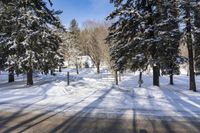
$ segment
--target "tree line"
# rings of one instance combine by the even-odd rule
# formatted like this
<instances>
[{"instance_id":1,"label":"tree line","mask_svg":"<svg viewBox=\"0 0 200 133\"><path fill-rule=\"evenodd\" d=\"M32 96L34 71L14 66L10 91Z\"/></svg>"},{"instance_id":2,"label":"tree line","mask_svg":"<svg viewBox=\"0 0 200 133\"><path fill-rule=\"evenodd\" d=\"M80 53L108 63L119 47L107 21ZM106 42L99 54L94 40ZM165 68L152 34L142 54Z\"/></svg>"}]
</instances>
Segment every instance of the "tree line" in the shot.
<instances>
[{"instance_id":1,"label":"tree line","mask_svg":"<svg viewBox=\"0 0 200 133\"><path fill-rule=\"evenodd\" d=\"M113 68L117 71L123 71L128 68L134 71L145 71L149 65L153 68L153 85L159 86L159 81L160 69L163 75L170 75L170 83L173 84L173 75L179 74L179 70L180 64L188 60L189 63L190 84L189 89L195 91L196 91L195 74L194 69L199 70L200 62L199 63L200 55L199 48L200 40L199 42L200 34L200 4L199 0L152 0L111 0L110 2L114 4L115 9L107 18L108 20L112 20L114 21L109 28L109 34L107 38L108 43L110 48L110 53L113 64ZM182 42L186 43L188 52L188 59L180 56L180 51L179 47Z\"/></svg>"},{"instance_id":2,"label":"tree line","mask_svg":"<svg viewBox=\"0 0 200 133\"><path fill-rule=\"evenodd\" d=\"M134 71L140 71L141 73L151 66L153 71L153 85L159 86L160 70L162 75L169 75L170 80L170 84L173 84L173 76L180 73L180 63L189 62L190 86L190 90L196 91L195 72L200 70L200 50L199 52L200 24L199 16L200 14L200 2L197 0L192 1L188 0L157 0L153 1L147 0L111 0L110 2L114 4L115 9L107 18L110 23L104 22L86 21L80 29L76 20L72 20L66 31L61 24L58 15L62 12L49 9L47 4L42 0L0 0L0 70L7 70L9 74L8 82L14 82L14 73L27 73L27 85L33 85L33 72L38 71L47 74L50 69L52 74L57 67L60 72L65 60L73 63L76 69L78 75L80 64L81 56L86 55L90 57L96 68L97 73L100 73L100 66L104 63L116 71L122 72L127 69ZM183 43L187 44L188 58L183 57L180 53L180 44ZM48 4L52 6L52 2L48 0Z\"/></svg>"},{"instance_id":3,"label":"tree line","mask_svg":"<svg viewBox=\"0 0 200 133\"><path fill-rule=\"evenodd\" d=\"M64 61L72 62L76 69L79 75L79 68L81 60L80 57L86 55L90 57L93 63L97 69L97 73L100 73L100 65L106 60L107 64L110 60L109 59L108 47L105 42L105 39L107 35L107 28L104 23L100 23L93 21L86 21L81 31L75 18L71 21L69 27L65 28L62 25L59 19L59 15L62 11L56 11L49 8L53 3L49 0L47 4L44 0L1 0L0 3L0 70L8 71L8 82L15 82L15 74L18 75L22 73L27 75L27 85L33 85L33 77L35 72L40 72L44 74L48 74L50 70L52 75L57 67L61 73Z\"/></svg>"}]
</instances>

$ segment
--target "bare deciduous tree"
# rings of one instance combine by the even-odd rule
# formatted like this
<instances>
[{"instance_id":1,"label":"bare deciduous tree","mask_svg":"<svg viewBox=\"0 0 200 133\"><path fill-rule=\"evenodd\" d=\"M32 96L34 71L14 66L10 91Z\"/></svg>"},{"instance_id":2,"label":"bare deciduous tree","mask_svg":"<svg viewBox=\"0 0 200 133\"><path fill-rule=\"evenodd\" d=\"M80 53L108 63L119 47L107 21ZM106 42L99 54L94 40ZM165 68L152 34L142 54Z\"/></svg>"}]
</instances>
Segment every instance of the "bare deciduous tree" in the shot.
<instances>
[{"instance_id":1,"label":"bare deciduous tree","mask_svg":"<svg viewBox=\"0 0 200 133\"><path fill-rule=\"evenodd\" d=\"M105 24L103 23L98 23L94 21L87 21L83 24L84 28L81 32L81 47L83 54L87 55L90 57L97 69L97 73L100 73L100 67L101 63L106 62L106 63L110 61L109 56L109 50L107 44L105 43L105 39L107 35L107 28Z\"/></svg>"}]
</instances>

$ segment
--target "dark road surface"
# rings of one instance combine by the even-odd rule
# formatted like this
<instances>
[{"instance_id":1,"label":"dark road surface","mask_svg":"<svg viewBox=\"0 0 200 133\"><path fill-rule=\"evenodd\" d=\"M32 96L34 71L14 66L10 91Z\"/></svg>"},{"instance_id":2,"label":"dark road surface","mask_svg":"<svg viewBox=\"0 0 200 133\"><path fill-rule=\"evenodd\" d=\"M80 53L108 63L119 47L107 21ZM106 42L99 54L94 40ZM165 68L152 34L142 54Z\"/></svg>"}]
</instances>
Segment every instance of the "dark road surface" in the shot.
<instances>
[{"instance_id":1,"label":"dark road surface","mask_svg":"<svg viewBox=\"0 0 200 133\"><path fill-rule=\"evenodd\" d=\"M49 112L45 112L41 113L37 112L32 113L22 112L18 111L10 113L0 111L0 133L16 133L20 132L31 133L200 133L200 121L196 120L189 119L183 120L178 120L150 119L146 117L139 119L111 119L105 118L83 117L78 117L78 115L72 116L67 116L61 113Z\"/></svg>"}]
</instances>

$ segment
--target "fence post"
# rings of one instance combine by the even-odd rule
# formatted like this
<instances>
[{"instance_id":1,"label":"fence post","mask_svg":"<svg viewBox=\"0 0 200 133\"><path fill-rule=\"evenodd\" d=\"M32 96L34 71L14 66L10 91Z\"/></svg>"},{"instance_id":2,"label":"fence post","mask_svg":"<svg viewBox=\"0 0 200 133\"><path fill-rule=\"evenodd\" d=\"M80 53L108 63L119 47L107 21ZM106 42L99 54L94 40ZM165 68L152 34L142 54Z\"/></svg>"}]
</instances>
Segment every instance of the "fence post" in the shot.
<instances>
[{"instance_id":1,"label":"fence post","mask_svg":"<svg viewBox=\"0 0 200 133\"><path fill-rule=\"evenodd\" d=\"M71 84L70 83L69 76L69 72L67 72L67 85Z\"/></svg>"}]
</instances>

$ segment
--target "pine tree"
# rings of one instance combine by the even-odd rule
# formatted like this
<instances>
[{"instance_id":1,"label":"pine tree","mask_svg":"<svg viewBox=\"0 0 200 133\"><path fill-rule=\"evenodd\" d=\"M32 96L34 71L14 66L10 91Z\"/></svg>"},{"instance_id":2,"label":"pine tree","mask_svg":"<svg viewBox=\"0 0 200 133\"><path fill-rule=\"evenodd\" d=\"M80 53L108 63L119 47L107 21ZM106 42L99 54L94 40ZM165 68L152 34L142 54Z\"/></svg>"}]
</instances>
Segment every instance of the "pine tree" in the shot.
<instances>
[{"instance_id":1,"label":"pine tree","mask_svg":"<svg viewBox=\"0 0 200 133\"><path fill-rule=\"evenodd\" d=\"M185 23L185 27L184 29L186 41L188 51L189 65L190 81L189 79L190 83L189 81L190 84L189 89L193 91L196 91L195 72L194 74L194 56L193 58L194 52L193 54L194 48L193 50L194 45L194 41L192 36L194 36L194 33L197 31L194 26L193 22L196 22L194 21L193 20L194 16L194 12L193 14L192 10L196 4L196 3L193 2L189 0L184 0L180 2L182 9L182 14L181 14L183 17L183 22ZM198 10L200 9L195 8Z\"/></svg>"},{"instance_id":2,"label":"pine tree","mask_svg":"<svg viewBox=\"0 0 200 133\"><path fill-rule=\"evenodd\" d=\"M20 11L19 24L20 28L18 33L17 34L17 38L20 38L20 41L18 43L19 47L24 51L22 55L20 55L20 60L19 58L20 66L23 69L27 72L27 85L32 85L33 83L32 75L34 69L39 69L39 67L38 63L41 59L48 58L47 62L49 59L53 60L54 50L56 50L58 46L55 46L59 44L52 44L52 40L49 40L53 37L47 26L42 22L40 18L34 15L31 10L24 8L22 8L18 11ZM42 54L46 55L42 58L37 58ZM49 64L53 64L51 61Z\"/></svg>"},{"instance_id":3,"label":"pine tree","mask_svg":"<svg viewBox=\"0 0 200 133\"><path fill-rule=\"evenodd\" d=\"M160 33L162 33L161 28L166 21L170 16L167 18L163 18L163 10L167 10L168 7L164 7L164 1L155 1L141 0L137 1L133 0L134 1L114 1L116 9L108 18L111 19L117 18L117 21L109 28L110 32L108 37L108 41L111 45L111 55L115 65L114 67L120 70L124 68L122 67L127 67L135 70L144 70L150 64L153 68L153 85L159 86L160 60L161 53L165 52L165 49L163 49L163 45L165 45L163 38ZM173 40L176 36L170 36ZM176 31L172 31L175 33ZM172 30L173 26L171 29ZM174 33L169 33L172 34ZM177 27L176 28L177 31Z\"/></svg>"},{"instance_id":4,"label":"pine tree","mask_svg":"<svg viewBox=\"0 0 200 133\"><path fill-rule=\"evenodd\" d=\"M173 81L173 75L181 73L179 71L179 65L184 62L184 58L182 58L179 54L179 42L181 35L181 33L179 29L178 7L178 3L174 0L170 1L164 1L161 5L162 8L160 10L161 22L158 26L158 35L161 39L161 43L162 43L159 48L161 52L160 52L159 56L160 60L160 65L162 72L162 74L169 75L170 75L170 84L174 84Z\"/></svg>"},{"instance_id":5,"label":"pine tree","mask_svg":"<svg viewBox=\"0 0 200 133\"><path fill-rule=\"evenodd\" d=\"M55 33L54 29L46 28L42 33L41 31L41 35L39 39L41 42L41 44L40 45L44 46L39 50L40 54L37 55L37 59L40 65L36 68L39 70L44 71L45 74L47 74L50 69L52 72L61 64L63 64L63 60L62 59L63 57L59 50L61 46L62 41L60 37ZM50 73L52 74L54 73Z\"/></svg>"},{"instance_id":6,"label":"pine tree","mask_svg":"<svg viewBox=\"0 0 200 133\"><path fill-rule=\"evenodd\" d=\"M112 12L108 18L109 19L117 19L117 21L113 23L111 27L109 29L109 34L107 38L107 41L109 45L110 49L111 59L113 62L113 68L117 71L122 71L127 68L129 68L135 71L139 69L142 70L146 68L148 64L146 48L143 42L144 38L144 20L142 16L138 10L137 10L135 4L134 6L134 1L130 1L123 5L120 1L118 4L118 1L113 1L115 2L116 10Z\"/></svg>"},{"instance_id":7,"label":"pine tree","mask_svg":"<svg viewBox=\"0 0 200 133\"><path fill-rule=\"evenodd\" d=\"M58 10L53 10L49 9L46 1L42 0L17 0L19 1L13 0L1 0L2 5L4 5L3 7L8 5L12 5L17 3L18 7L28 7L32 9L33 10L34 10L35 15L43 20L43 22L53 25L58 26L63 28L63 27L60 22L56 16L57 15L62 13L62 11ZM48 0L48 4L49 3L51 7L53 4L51 0ZM16 4L15 7L17 7Z\"/></svg>"},{"instance_id":8,"label":"pine tree","mask_svg":"<svg viewBox=\"0 0 200 133\"><path fill-rule=\"evenodd\" d=\"M16 42L14 39L13 33L14 34L15 34L16 26L17 28L16 22L16 18L12 16L16 16L17 14L17 12L15 8L13 8L12 3L3 4L1 0L0 6L1 5L0 20L1 25L0 23L1 28L0 33L1 34L0 41L0 45L2 52L2 53L4 56L5 57L1 60L4 61L2 65L3 68L7 68L8 72L8 82L14 82L14 66L16 62L17 58L15 54L13 53L17 52L11 47L14 45L16 46Z\"/></svg>"},{"instance_id":9,"label":"pine tree","mask_svg":"<svg viewBox=\"0 0 200 133\"><path fill-rule=\"evenodd\" d=\"M110 33L107 39L110 44L110 51L115 70L122 70L128 67L135 71L140 70L138 71L144 70L150 64L153 68L153 85L159 86L159 72L161 68L163 74L170 74L171 84L173 84L173 75L179 73L179 64L186 60L179 56L179 42L181 34L179 24L179 5L178 1L174 0L164 1L156 1L140 0L138 1L134 0L130 1L122 0L113 0L110 2L114 2L116 9L108 18L109 19L117 20L109 29Z\"/></svg>"},{"instance_id":10,"label":"pine tree","mask_svg":"<svg viewBox=\"0 0 200 133\"><path fill-rule=\"evenodd\" d=\"M14 1L3 1L3 6L5 7L1 11L1 15L3 14L5 18L1 19L2 23L2 29L1 34L5 35L1 39L1 45L5 49L5 53L7 53L7 60L11 74L9 75L13 75L13 69L15 65L17 68L22 69L27 72L27 85L33 85L33 70L36 69L41 70L43 66L37 62L42 62L42 60L45 60L51 68L55 68L58 63L58 56L60 57L59 52L58 54L59 45L61 41L58 36L53 33L48 24L53 24L57 26L60 24L58 20L54 15L59 13L48 10L45 3L42 1L28 1L26 0Z\"/></svg>"}]
</instances>

